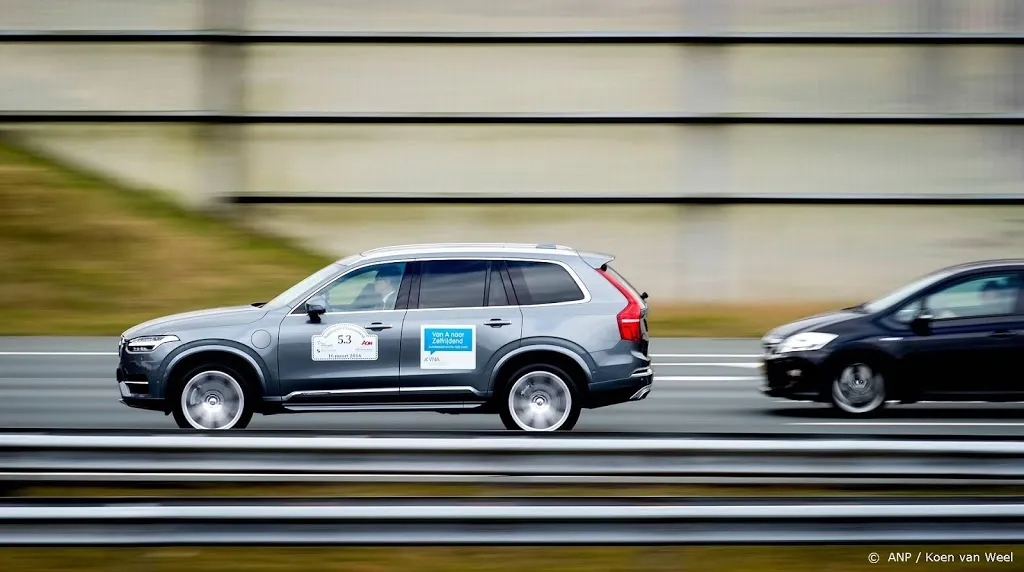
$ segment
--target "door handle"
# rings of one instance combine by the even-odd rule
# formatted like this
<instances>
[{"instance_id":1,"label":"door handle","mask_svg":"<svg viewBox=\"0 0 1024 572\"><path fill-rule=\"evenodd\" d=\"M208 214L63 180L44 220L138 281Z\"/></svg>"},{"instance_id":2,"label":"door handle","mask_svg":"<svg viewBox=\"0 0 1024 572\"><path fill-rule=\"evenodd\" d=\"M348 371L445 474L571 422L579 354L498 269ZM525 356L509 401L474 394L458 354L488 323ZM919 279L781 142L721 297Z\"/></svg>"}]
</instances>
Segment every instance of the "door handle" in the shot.
<instances>
[{"instance_id":1,"label":"door handle","mask_svg":"<svg viewBox=\"0 0 1024 572\"><path fill-rule=\"evenodd\" d=\"M508 325L512 325L510 321L496 318L486 321L485 325L492 327L499 327Z\"/></svg>"},{"instance_id":2,"label":"door handle","mask_svg":"<svg viewBox=\"0 0 1024 572\"><path fill-rule=\"evenodd\" d=\"M991 333L989 337L994 338L1006 338L1015 337L1017 334L1017 332L1012 330L1002 330Z\"/></svg>"},{"instance_id":3,"label":"door handle","mask_svg":"<svg viewBox=\"0 0 1024 572\"><path fill-rule=\"evenodd\" d=\"M392 328L393 326L389 324L384 324L380 322L374 322L369 325L365 326L365 329L373 331L377 331Z\"/></svg>"}]
</instances>

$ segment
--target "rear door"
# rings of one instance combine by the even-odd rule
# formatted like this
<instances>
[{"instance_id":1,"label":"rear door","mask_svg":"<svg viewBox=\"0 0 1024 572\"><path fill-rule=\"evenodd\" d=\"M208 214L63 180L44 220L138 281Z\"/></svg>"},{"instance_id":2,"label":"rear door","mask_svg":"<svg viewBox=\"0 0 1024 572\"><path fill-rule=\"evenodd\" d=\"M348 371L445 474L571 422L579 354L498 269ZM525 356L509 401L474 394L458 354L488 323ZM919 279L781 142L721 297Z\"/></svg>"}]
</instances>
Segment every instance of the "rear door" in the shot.
<instances>
[{"instance_id":1,"label":"rear door","mask_svg":"<svg viewBox=\"0 0 1024 572\"><path fill-rule=\"evenodd\" d=\"M499 260L466 259L424 260L418 263L409 303L409 310L403 325L400 374L402 402L423 404L454 403L470 405L482 402L489 387L489 374L498 358L519 345L523 323L521 311L513 302L513 296L504 263Z\"/></svg>"}]
</instances>

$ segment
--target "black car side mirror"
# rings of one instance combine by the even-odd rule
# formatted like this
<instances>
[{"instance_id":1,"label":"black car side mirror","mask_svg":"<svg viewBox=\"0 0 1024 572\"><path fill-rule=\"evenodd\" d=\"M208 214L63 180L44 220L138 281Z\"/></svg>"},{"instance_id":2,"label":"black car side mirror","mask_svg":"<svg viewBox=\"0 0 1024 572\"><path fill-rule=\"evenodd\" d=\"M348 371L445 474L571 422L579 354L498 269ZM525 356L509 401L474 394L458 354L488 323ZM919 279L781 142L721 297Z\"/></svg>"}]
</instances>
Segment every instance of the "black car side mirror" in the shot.
<instances>
[{"instance_id":1,"label":"black car side mirror","mask_svg":"<svg viewBox=\"0 0 1024 572\"><path fill-rule=\"evenodd\" d=\"M306 302L305 307L306 312L309 316L311 322L320 323L320 316L326 312L326 308L322 303L314 302Z\"/></svg>"},{"instance_id":2,"label":"black car side mirror","mask_svg":"<svg viewBox=\"0 0 1024 572\"><path fill-rule=\"evenodd\" d=\"M934 316L930 311L924 310L915 316L910 325L912 330L915 333L921 335L927 335L930 331L930 326Z\"/></svg>"}]
</instances>

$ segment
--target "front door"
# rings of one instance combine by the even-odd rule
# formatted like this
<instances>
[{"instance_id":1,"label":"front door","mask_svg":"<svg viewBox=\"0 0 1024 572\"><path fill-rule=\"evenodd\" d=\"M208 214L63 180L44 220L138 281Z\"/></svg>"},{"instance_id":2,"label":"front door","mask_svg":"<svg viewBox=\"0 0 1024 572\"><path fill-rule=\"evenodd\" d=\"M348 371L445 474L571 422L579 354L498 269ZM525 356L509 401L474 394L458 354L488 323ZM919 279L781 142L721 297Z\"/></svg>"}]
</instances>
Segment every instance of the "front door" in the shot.
<instances>
[{"instance_id":1,"label":"front door","mask_svg":"<svg viewBox=\"0 0 1024 572\"><path fill-rule=\"evenodd\" d=\"M405 263L379 263L350 270L309 298L309 302L323 305L326 310L317 320L309 317L303 303L284 319L280 327L279 358L279 376L285 407L295 410L342 409L397 401L399 392L399 361L409 282Z\"/></svg>"},{"instance_id":2,"label":"front door","mask_svg":"<svg viewBox=\"0 0 1024 572\"><path fill-rule=\"evenodd\" d=\"M489 387L489 373L498 359L519 344L523 325L522 314L518 306L509 301L514 299L502 261L474 260L439 260L419 262L418 290L415 286L410 296L410 309L403 326L401 364L401 389L403 402L428 404L441 403L470 407L482 402Z\"/></svg>"},{"instance_id":3,"label":"front door","mask_svg":"<svg viewBox=\"0 0 1024 572\"><path fill-rule=\"evenodd\" d=\"M1019 334L1024 326L1024 321L1018 311L1019 275L1011 270L973 276L939 289L923 300L924 311L933 316L925 332L912 333L903 340L905 361L910 379L925 395L940 399L960 400L975 397L983 399L997 392L1006 392L1006 372L1012 370Z\"/></svg>"}]
</instances>

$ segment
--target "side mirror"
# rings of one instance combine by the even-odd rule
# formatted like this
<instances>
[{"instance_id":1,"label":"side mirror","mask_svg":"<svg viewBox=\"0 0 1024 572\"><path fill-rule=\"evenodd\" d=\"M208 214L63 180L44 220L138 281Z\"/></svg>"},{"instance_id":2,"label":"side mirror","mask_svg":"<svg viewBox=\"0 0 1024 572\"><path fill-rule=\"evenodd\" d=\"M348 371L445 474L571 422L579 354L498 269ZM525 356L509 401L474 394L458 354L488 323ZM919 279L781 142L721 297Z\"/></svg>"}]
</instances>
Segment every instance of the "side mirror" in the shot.
<instances>
[{"instance_id":1,"label":"side mirror","mask_svg":"<svg viewBox=\"0 0 1024 572\"><path fill-rule=\"evenodd\" d=\"M309 316L311 322L320 323L320 316L326 312L326 308L322 302L306 302L305 307L306 312Z\"/></svg>"},{"instance_id":2,"label":"side mirror","mask_svg":"<svg viewBox=\"0 0 1024 572\"><path fill-rule=\"evenodd\" d=\"M910 324L912 331L920 335L925 335L930 333L930 325L935 316L929 310L923 310L914 317Z\"/></svg>"}]
</instances>

